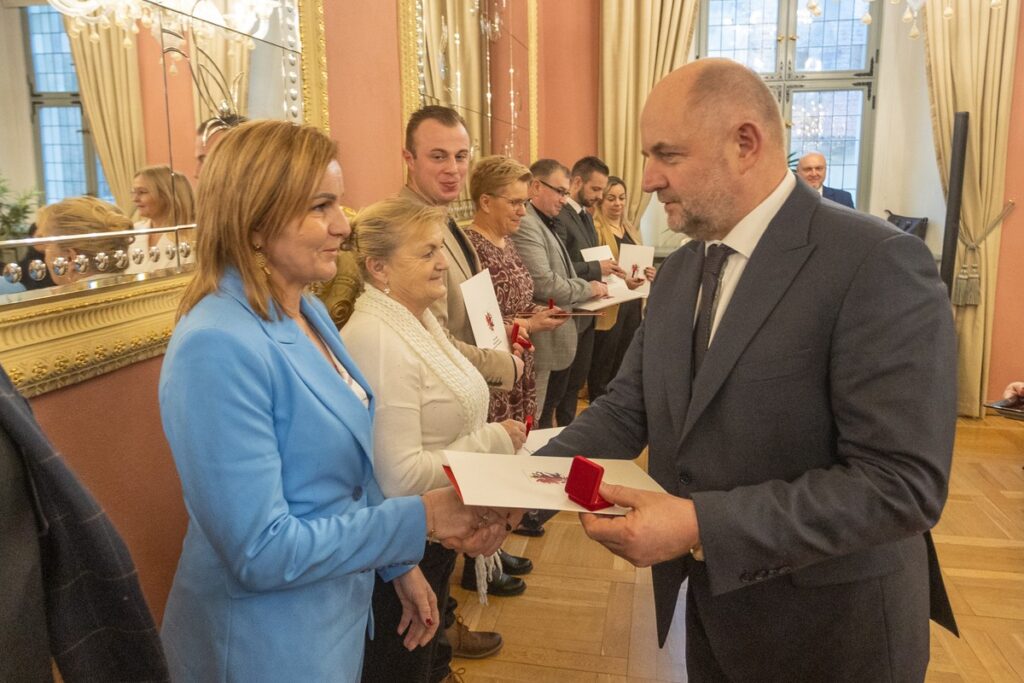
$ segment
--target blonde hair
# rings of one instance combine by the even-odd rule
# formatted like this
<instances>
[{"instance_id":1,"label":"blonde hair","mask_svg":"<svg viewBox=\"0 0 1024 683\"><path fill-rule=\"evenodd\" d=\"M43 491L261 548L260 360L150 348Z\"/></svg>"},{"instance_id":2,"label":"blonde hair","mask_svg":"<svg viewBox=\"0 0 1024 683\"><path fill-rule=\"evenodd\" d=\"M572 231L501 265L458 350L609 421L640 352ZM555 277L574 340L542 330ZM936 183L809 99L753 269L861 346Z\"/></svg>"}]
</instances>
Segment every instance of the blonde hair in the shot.
<instances>
[{"instance_id":1,"label":"blonde hair","mask_svg":"<svg viewBox=\"0 0 1024 683\"><path fill-rule=\"evenodd\" d=\"M533 177L529 169L524 165L512 158L499 155L493 155L481 159L474 167L470 180L470 192L473 203L478 209L480 197L484 194L496 196L497 192L517 181L529 182Z\"/></svg>"},{"instance_id":2,"label":"blonde hair","mask_svg":"<svg viewBox=\"0 0 1024 683\"><path fill-rule=\"evenodd\" d=\"M65 236L128 230L133 230L132 222L118 207L91 196L72 197L44 207L38 211L36 219L39 236ZM86 240L69 243L65 248L73 249L77 252L92 257L101 252L111 254L117 250L126 250L130 241L129 237L113 237Z\"/></svg>"},{"instance_id":3,"label":"blonde hair","mask_svg":"<svg viewBox=\"0 0 1024 683\"><path fill-rule=\"evenodd\" d=\"M367 265L367 258L374 258L383 261L388 261L401 244L412 238L425 228L443 225L448 217L444 207L419 204L403 197L396 197L380 201L362 209L351 222L352 234L352 244L364 281L372 281Z\"/></svg>"},{"instance_id":4,"label":"blonde hair","mask_svg":"<svg viewBox=\"0 0 1024 683\"><path fill-rule=\"evenodd\" d=\"M270 300L281 310L281 295L263 271L253 244L252 234L260 233L264 244L280 236L288 224L305 214L310 198L317 188L329 164L337 158L337 145L321 130L312 126L272 120L248 122L226 132L206 161L198 194L196 274L184 292L178 311L178 318L184 315L205 296L218 290L220 280L229 268L238 269L249 305L265 320L270 320Z\"/></svg>"},{"instance_id":5,"label":"blonde hair","mask_svg":"<svg viewBox=\"0 0 1024 683\"><path fill-rule=\"evenodd\" d=\"M193 223L195 219L195 204L193 192L190 182L183 174L172 171L168 165L156 165L143 168L135 174L135 178L142 178L156 196L163 218L169 221L168 225L155 225L151 227L168 227Z\"/></svg>"}]
</instances>

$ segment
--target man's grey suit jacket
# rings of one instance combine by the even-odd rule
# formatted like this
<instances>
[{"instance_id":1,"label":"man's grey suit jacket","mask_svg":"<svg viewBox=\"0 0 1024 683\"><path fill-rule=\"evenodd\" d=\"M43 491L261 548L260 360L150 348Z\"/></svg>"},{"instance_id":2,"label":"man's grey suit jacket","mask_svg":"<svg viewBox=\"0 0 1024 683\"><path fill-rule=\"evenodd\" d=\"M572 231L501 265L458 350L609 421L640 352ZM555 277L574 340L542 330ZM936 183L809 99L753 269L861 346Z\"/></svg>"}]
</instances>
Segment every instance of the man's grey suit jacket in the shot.
<instances>
[{"instance_id":1,"label":"man's grey suit jacket","mask_svg":"<svg viewBox=\"0 0 1024 683\"><path fill-rule=\"evenodd\" d=\"M752 253L696 377L691 380L692 330L704 244L692 241L673 254L659 270L643 321L609 390L539 454L634 458L649 444L649 472L669 493L694 500L707 563L681 557L652 567L659 640L665 642L681 582L686 577L715 658L733 680L923 680L929 647L927 615L955 629L928 531L937 522L946 498L956 416L956 344L949 304L932 257L921 242L875 218L829 203L800 181ZM861 651L889 653L862 662Z\"/></svg>"},{"instance_id":2,"label":"man's grey suit jacket","mask_svg":"<svg viewBox=\"0 0 1024 683\"><path fill-rule=\"evenodd\" d=\"M545 306L551 298L557 306L568 310L590 298L591 292L588 281L574 276L568 253L562 243L543 222L536 209L530 205L517 230L511 237L534 283L534 301ZM533 333L530 337L535 345L535 368L539 371L546 370L555 371L564 369L572 363L576 352L577 331L574 325L566 323L551 331Z\"/></svg>"},{"instance_id":3,"label":"man's grey suit jacket","mask_svg":"<svg viewBox=\"0 0 1024 683\"><path fill-rule=\"evenodd\" d=\"M566 203L562 208L557 220L563 227L565 245L576 276L589 281L601 281L602 277L600 263L596 261L585 261L581 253L582 249L598 246L598 238L595 230L587 226L571 204ZM594 317L576 317L577 332L581 333L594 324Z\"/></svg>"}]
</instances>

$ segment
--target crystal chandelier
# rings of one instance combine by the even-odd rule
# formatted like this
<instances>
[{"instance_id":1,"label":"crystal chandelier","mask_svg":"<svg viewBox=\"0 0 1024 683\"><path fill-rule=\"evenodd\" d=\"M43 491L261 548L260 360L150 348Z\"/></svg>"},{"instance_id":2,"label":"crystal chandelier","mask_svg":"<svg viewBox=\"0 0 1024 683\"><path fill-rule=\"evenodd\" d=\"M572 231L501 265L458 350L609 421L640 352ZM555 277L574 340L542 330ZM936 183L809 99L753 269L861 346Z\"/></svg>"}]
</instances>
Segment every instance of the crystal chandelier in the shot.
<instances>
[{"instance_id":1,"label":"crystal chandelier","mask_svg":"<svg viewBox=\"0 0 1024 683\"><path fill-rule=\"evenodd\" d=\"M910 25L909 37L916 39L920 36L921 31L918 25L918 17L927 0L888 0L892 4L897 5L902 2L906 5L902 18L903 22ZM817 17L822 14L821 4L827 0L808 0L806 7L812 16ZM954 16L953 0L945 0L942 12L944 18L948 20ZM860 18L861 22L866 25L870 25L873 21L869 7ZM1003 6L1004 0L988 0L991 9L997 9ZM875 0L864 0L870 5Z\"/></svg>"},{"instance_id":2,"label":"crystal chandelier","mask_svg":"<svg viewBox=\"0 0 1024 683\"><path fill-rule=\"evenodd\" d=\"M105 29L115 26L133 34L139 34L139 27L151 29L159 9L167 9L176 15L183 28L188 26L193 18L198 19L194 27L197 33L212 30L211 27L220 27L234 33L261 39L266 36L270 28L273 15L281 6L280 0L224 0L227 8L224 12L209 0L71 0L47 0L57 11L71 19L71 30L77 33L89 28L93 42L100 41L96 28ZM125 37L126 46L130 46L130 38Z\"/></svg>"}]
</instances>

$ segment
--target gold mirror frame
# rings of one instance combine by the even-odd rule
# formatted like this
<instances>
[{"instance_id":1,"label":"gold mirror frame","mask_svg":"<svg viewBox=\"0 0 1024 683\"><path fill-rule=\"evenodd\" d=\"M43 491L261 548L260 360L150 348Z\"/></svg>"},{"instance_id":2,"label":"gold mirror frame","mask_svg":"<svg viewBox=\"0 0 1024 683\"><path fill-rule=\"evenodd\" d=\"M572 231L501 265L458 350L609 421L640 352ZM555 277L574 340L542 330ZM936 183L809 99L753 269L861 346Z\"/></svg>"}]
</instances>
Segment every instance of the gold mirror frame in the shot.
<instances>
[{"instance_id":1,"label":"gold mirror frame","mask_svg":"<svg viewBox=\"0 0 1024 683\"><path fill-rule=\"evenodd\" d=\"M29 397L74 384L164 353L173 329L175 312L183 290L191 275L183 274L149 281L69 294L46 302L5 305L0 311L0 362L21 392ZM306 122L328 130L327 74L323 7L322 0L298 0L300 42L302 46L301 68L304 118Z\"/></svg>"},{"instance_id":2,"label":"gold mirror frame","mask_svg":"<svg viewBox=\"0 0 1024 683\"><path fill-rule=\"evenodd\" d=\"M403 124L421 105L419 86L419 67L417 55L417 0L399 0L398 9L402 120ZM530 160L538 159L538 110L537 106L538 40L537 24L538 12L537 0L526 0L527 10L528 87L529 99L529 144Z\"/></svg>"}]
</instances>

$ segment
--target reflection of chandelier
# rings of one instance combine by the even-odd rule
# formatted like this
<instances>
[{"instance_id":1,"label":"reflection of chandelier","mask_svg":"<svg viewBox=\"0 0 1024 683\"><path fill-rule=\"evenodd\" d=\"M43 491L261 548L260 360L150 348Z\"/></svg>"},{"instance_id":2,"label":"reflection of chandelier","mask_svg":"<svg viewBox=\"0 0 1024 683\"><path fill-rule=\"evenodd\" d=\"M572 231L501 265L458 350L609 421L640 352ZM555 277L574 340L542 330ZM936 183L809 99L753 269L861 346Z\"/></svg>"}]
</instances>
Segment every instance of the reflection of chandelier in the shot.
<instances>
[{"instance_id":1,"label":"reflection of chandelier","mask_svg":"<svg viewBox=\"0 0 1024 683\"><path fill-rule=\"evenodd\" d=\"M148 29L152 26L157 8L166 8L180 15L184 24L194 17L209 25L218 26L233 32L264 39L270 27L270 19L281 4L280 0L227 0L229 11L223 12L210 0L161 0L154 2L143 0L47 0L57 11L72 19L72 29L78 31L85 29L87 25L108 28L115 26L135 34L139 32L139 24Z\"/></svg>"},{"instance_id":2,"label":"reflection of chandelier","mask_svg":"<svg viewBox=\"0 0 1024 683\"><path fill-rule=\"evenodd\" d=\"M824 131L824 121L826 117L826 107L819 101L810 102L806 107L798 105L794 107L794 136L804 139L816 139L821 137Z\"/></svg>"},{"instance_id":3,"label":"reflection of chandelier","mask_svg":"<svg viewBox=\"0 0 1024 683\"><path fill-rule=\"evenodd\" d=\"M918 23L918 17L927 0L888 0L893 5L905 3L905 9L902 18L903 22L912 25L908 35L912 38L918 38L921 33ZM806 9L812 17L821 16L822 11L821 5L828 0L807 0ZM948 20L954 16L953 4L954 0L945 0L942 12L944 18ZM861 17L860 21L866 25L871 25L873 18L868 8ZM1003 7L1003 0L988 0L991 9L997 9ZM870 5L875 0L863 0Z\"/></svg>"}]
</instances>

